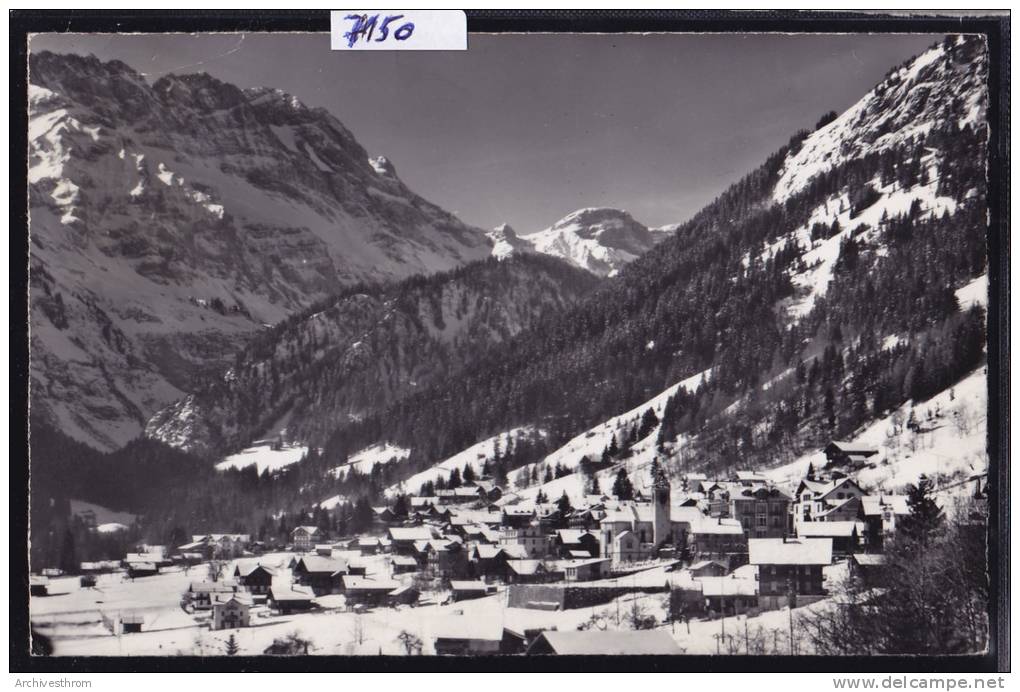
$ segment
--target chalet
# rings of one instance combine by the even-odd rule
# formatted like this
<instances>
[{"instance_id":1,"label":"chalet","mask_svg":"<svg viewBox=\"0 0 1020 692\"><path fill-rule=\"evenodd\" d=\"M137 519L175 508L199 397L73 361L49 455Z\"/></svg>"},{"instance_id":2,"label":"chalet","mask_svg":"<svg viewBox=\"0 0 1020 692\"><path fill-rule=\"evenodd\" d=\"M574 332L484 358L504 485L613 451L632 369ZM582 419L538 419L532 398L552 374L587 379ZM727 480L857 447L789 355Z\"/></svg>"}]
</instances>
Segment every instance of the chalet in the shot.
<instances>
[{"instance_id":1,"label":"chalet","mask_svg":"<svg viewBox=\"0 0 1020 692\"><path fill-rule=\"evenodd\" d=\"M866 589L881 587L884 582L883 573L887 563L885 556L880 554L854 554L849 556L847 560L849 575Z\"/></svg>"},{"instance_id":2,"label":"chalet","mask_svg":"<svg viewBox=\"0 0 1020 692\"><path fill-rule=\"evenodd\" d=\"M451 597L453 601L461 601L479 598L495 593L497 587L487 584L481 580L473 581L453 580L451 583Z\"/></svg>"},{"instance_id":3,"label":"chalet","mask_svg":"<svg viewBox=\"0 0 1020 692\"><path fill-rule=\"evenodd\" d=\"M293 529L291 533L291 541L295 550L300 551L308 551L312 550L313 546L322 541L325 537L324 533L318 527L312 526L298 526Z\"/></svg>"},{"instance_id":4,"label":"chalet","mask_svg":"<svg viewBox=\"0 0 1020 692\"><path fill-rule=\"evenodd\" d=\"M563 561L562 566L565 581L571 582L576 581L590 581L602 579L609 573L611 562L610 558L591 558L587 559L574 559Z\"/></svg>"},{"instance_id":5,"label":"chalet","mask_svg":"<svg viewBox=\"0 0 1020 692\"><path fill-rule=\"evenodd\" d=\"M30 577L30 596L34 596L39 597L48 595L49 579L44 576L33 576Z\"/></svg>"},{"instance_id":6,"label":"chalet","mask_svg":"<svg viewBox=\"0 0 1020 692\"><path fill-rule=\"evenodd\" d=\"M700 579L706 609L711 613L721 614L725 616L746 613L748 609L758 607L757 583L750 579L739 579L732 576L715 576Z\"/></svg>"},{"instance_id":7,"label":"chalet","mask_svg":"<svg viewBox=\"0 0 1020 692\"><path fill-rule=\"evenodd\" d=\"M522 546L530 559L546 557L552 551L552 536L547 534L538 520L533 520L528 524L518 527L510 527L504 528L500 535L500 546L514 545Z\"/></svg>"},{"instance_id":8,"label":"chalet","mask_svg":"<svg viewBox=\"0 0 1020 692\"><path fill-rule=\"evenodd\" d=\"M298 584L309 587L315 595L334 593L339 585L341 577L349 573L349 569L347 561L341 558L325 558L318 556L306 556L299 559L293 569L293 575Z\"/></svg>"},{"instance_id":9,"label":"chalet","mask_svg":"<svg viewBox=\"0 0 1020 692\"><path fill-rule=\"evenodd\" d=\"M501 618L494 616L443 616L430 620L429 628L436 655L484 655L517 654L523 652L525 640L523 634L505 627Z\"/></svg>"},{"instance_id":10,"label":"chalet","mask_svg":"<svg viewBox=\"0 0 1020 692\"><path fill-rule=\"evenodd\" d=\"M306 591L294 589L287 586L275 586L270 589L268 596L268 601L270 608L282 614L292 612L309 610L314 607L314 594Z\"/></svg>"},{"instance_id":11,"label":"chalet","mask_svg":"<svg viewBox=\"0 0 1020 692\"><path fill-rule=\"evenodd\" d=\"M496 502L502 498L503 490L492 481L488 480L479 480L473 482L473 485L481 490L484 494L484 499L490 502Z\"/></svg>"},{"instance_id":12,"label":"chalet","mask_svg":"<svg viewBox=\"0 0 1020 692\"><path fill-rule=\"evenodd\" d=\"M466 549L459 541L451 540L447 538L428 541L421 551L425 556L424 569L425 575L431 578L454 579L465 576L468 571L468 558Z\"/></svg>"},{"instance_id":13,"label":"chalet","mask_svg":"<svg viewBox=\"0 0 1020 692\"><path fill-rule=\"evenodd\" d=\"M840 555L847 555L861 550L867 543L867 533L866 526L863 522L849 521L827 521L823 522L803 522L797 526L797 538L806 539L816 538L823 539L831 539L833 553Z\"/></svg>"},{"instance_id":14,"label":"chalet","mask_svg":"<svg viewBox=\"0 0 1020 692\"><path fill-rule=\"evenodd\" d=\"M250 593L254 595L263 595L267 594L272 584L275 573L271 570L259 564L243 566L241 565L235 566L234 577L237 583Z\"/></svg>"},{"instance_id":15,"label":"chalet","mask_svg":"<svg viewBox=\"0 0 1020 692\"><path fill-rule=\"evenodd\" d=\"M674 656L684 653L667 630L603 630L592 629L581 631L565 631L548 630L541 633L529 646L526 653L532 655L610 656L615 655L641 655Z\"/></svg>"},{"instance_id":16,"label":"chalet","mask_svg":"<svg viewBox=\"0 0 1020 692\"><path fill-rule=\"evenodd\" d=\"M316 555L324 557L331 557L334 549L333 545L329 544L316 544L314 550Z\"/></svg>"},{"instance_id":17,"label":"chalet","mask_svg":"<svg viewBox=\"0 0 1020 692\"><path fill-rule=\"evenodd\" d=\"M410 585L404 585L396 588L387 595L387 601L391 606L404 605L409 605L413 606L418 603L420 597L420 593L417 589Z\"/></svg>"},{"instance_id":18,"label":"chalet","mask_svg":"<svg viewBox=\"0 0 1020 692\"><path fill-rule=\"evenodd\" d=\"M898 520L910 513L906 496L898 495L869 495L861 498L862 511L863 519L867 526L870 549L881 551L885 538L895 533Z\"/></svg>"},{"instance_id":19,"label":"chalet","mask_svg":"<svg viewBox=\"0 0 1020 692\"><path fill-rule=\"evenodd\" d=\"M208 610L212 608L214 595L220 594L235 595L241 588L236 582L225 580L215 582L211 581L191 582L183 598L184 604L195 610Z\"/></svg>"},{"instance_id":20,"label":"chalet","mask_svg":"<svg viewBox=\"0 0 1020 692\"><path fill-rule=\"evenodd\" d=\"M145 623L145 616L141 613L126 613L121 615L119 619L120 627L121 634L140 633Z\"/></svg>"},{"instance_id":21,"label":"chalet","mask_svg":"<svg viewBox=\"0 0 1020 692\"><path fill-rule=\"evenodd\" d=\"M423 541L427 542L436 538L436 533L432 528L425 526L417 527L391 527L387 530L387 534L392 543L392 550L395 554L404 555L410 555L415 553L415 543Z\"/></svg>"},{"instance_id":22,"label":"chalet","mask_svg":"<svg viewBox=\"0 0 1020 692\"><path fill-rule=\"evenodd\" d=\"M827 538L817 539L790 540L779 538L753 539L749 541L750 564L758 567L759 593L759 605L764 608L775 609L785 606L790 601L796 601L798 595L808 596L808 601L817 600L809 597L824 596L822 568L832 563L832 540Z\"/></svg>"},{"instance_id":23,"label":"chalet","mask_svg":"<svg viewBox=\"0 0 1020 692\"><path fill-rule=\"evenodd\" d=\"M341 578L339 592L345 596L348 605L358 604L371 605L379 605L385 603L392 592L401 587L400 583L389 579L381 580L372 579L365 577L346 575Z\"/></svg>"},{"instance_id":24,"label":"chalet","mask_svg":"<svg viewBox=\"0 0 1020 692\"><path fill-rule=\"evenodd\" d=\"M528 584L545 583L556 581L558 577L554 570L549 568L554 561L546 561L534 559L511 559L506 561L506 569L505 578L507 583L520 584Z\"/></svg>"},{"instance_id":25,"label":"chalet","mask_svg":"<svg viewBox=\"0 0 1020 692\"><path fill-rule=\"evenodd\" d=\"M212 607L212 616L211 629L216 630L241 628L250 626L250 614L251 602L244 597L237 594L223 595L218 594L214 599Z\"/></svg>"},{"instance_id":26,"label":"chalet","mask_svg":"<svg viewBox=\"0 0 1020 692\"><path fill-rule=\"evenodd\" d=\"M747 537L742 526L738 520L734 519L705 517L692 525L690 547L695 554L703 558L732 559L732 556L747 554Z\"/></svg>"},{"instance_id":27,"label":"chalet","mask_svg":"<svg viewBox=\"0 0 1020 692\"><path fill-rule=\"evenodd\" d=\"M844 477L823 481L819 480L805 479L800 482L795 494L795 500L792 506L792 512L794 528L800 523L815 521L819 515L826 516L827 511L837 507L844 507L846 499L861 498L866 494L852 478Z\"/></svg>"},{"instance_id":28,"label":"chalet","mask_svg":"<svg viewBox=\"0 0 1020 692\"><path fill-rule=\"evenodd\" d=\"M502 508L502 525L509 528L518 528L528 526L535 518L535 512L533 506L522 505L518 506L506 506Z\"/></svg>"},{"instance_id":29,"label":"chalet","mask_svg":"<svg viewBox=\"0 0 1020 692\"><path fill-rule=\"evenodd\" d=\"M761 473L753 471L738 471L728 480L749 487L762 485L768 483L769 479Z\"/></svg>"},{"instance_id":30,"label":"chalet","mask_svg":"<svg viewBox=\"0 0 1020 692\"><path fill-rule=\"evenodd\" d=\"M505 577L507 564L509 557L503 548L495 545L481 544L474 546L469 555L471 571L477 577Z\"/></svg>"},{"instance_id":31,"label":"chalet","mask_svg":"<svg viewBox=\"0 0 1020 692\"><path fill-rule=\"evenodd\" d=\"M870 458L878 454L878 450L870 445L833 441L826 446L823 451L826 457L826 468L837 467L856 469L867 465Z\"/></svg>"},{"instance_id":32,"label":"chalet","mask_svg":"<svg viewBox=\"0 0 1020 692\"><path fill-rule=\"evenodd\" d=\"M439 503L438 497L432 496L417 496L409 498L409 509L413 512L421 512Z\"/></svg>"},{"instance_id":33,"label":"chalet","mask_svg":"<svg viewBox=\"0 0 1020 692\"><path fill-rule=\"evenodd\" d=\"M151 564L158 568L171 566L173 562L168 555L165 546L141 546L137 552L127 552L122 562L123 566L129 567L133 564Z\"/></svg>"},{"instance_id":34,"label":"chalet","mask_svg":"<svg viewBox=\"0 0 1020 692\"><path fill-rule=\"evenodd\" d=\"M180 552L194 552L201 553L204 559L231 559L241 556L247 550L251 543L251 537L247 534L203 534L191 536L191 542L177 547Z\"/></svg>"},{"instance_id":35,"label":"chalet","mask_svg":"<svg viewBox=\"0 0 1020 692\"><path fill-rule=\"evenodd\" d=\"M121 562L116 560L103 560L99 561L85 561L80 563L80 571L84 573L97 574L113 572L121 568Z\"/></svg>"},{"instance_id":36,"label":"chalet","mask_svg":"<svg viewBox=\"0 0 1020 692\"><path fill-rule=\"evenodd\" d=\"M702 560L693 564L688 568L691 578L695 580L710 577L717 577L725 575L728 570L726 565L714 560Z\"/></svg>"},{"instance_id":37,"label":"chalet","mask_svg":"<svg viewBox=\"0 0 1020 692\"><path fill-rule=\"evenodd\" d=\"M385 525L400 521L401 518L397 516L391 508L384 506L379 507L372 507L373 517L374 522Z\"/></svg>"},{"instance_id":38,"label":"chalet","mask_svg":"<svg viewBox=\"0 0 1020 692\"><path fill-rule=\"evenodd\" d=\"M480 544L497 545L499 542L500 532L485 525L478 524L474 524L463 528L463 536L465 540Z\"/></svg>"},{"instance_id":39,"label":"chalet","mask_svg":"<svg viewBox=\"0 0 1020 692\"><path fill-rule=\"evenodd\" d=\"M561 529L556 532L554 539L554 545L558 553L563 557L571 557L571 552L585 552L590 558L599 555L599 539L597 534L593 532L575 529Z\"/></svg>"},{"instance_id":40,"label":"chalet","mask_svg":"<svg viewBox=\"0 0 1020 692\"><path fill-rule=\"evenodd\" d=\"M150 562L130 562L127 566L127 576L132 579L142 577L153 576L159 573L159 568L156 563Z\"/></svg>"},{"instance_id":41,"label":"chalet","mask_svg":"<svg viewBox=\"0 0 1020 692\"><path fill-rule=\"evenodd\" d=\"M378 537L364 536L359 538L357 544L360 555L374 555L381 551L381 547Z\"/></svg>"},{"instance_id":42,"label":"chalet","mask_svg":"<svg viewBox=\"0 0 1020 692\"><path fill-rule=\"evenodd\" d=\"M394 575L416 572L418 568L418 564L413 556L401 555L395 555L390 558L391 572Z\"/></svg>"},{"instance_id":43,"label":"chalet","mask_svg":"<svg viewBox=\"0 0 1020 692\"><path fill-rule=\"evenodd\" d=\"M436 491L436 495L442 504L453 505L457 505L466 504L479 501L488 501L487 493L483 489L476 486L462 486L454 489L444 489Z\"/></svg>"}]
</instances>

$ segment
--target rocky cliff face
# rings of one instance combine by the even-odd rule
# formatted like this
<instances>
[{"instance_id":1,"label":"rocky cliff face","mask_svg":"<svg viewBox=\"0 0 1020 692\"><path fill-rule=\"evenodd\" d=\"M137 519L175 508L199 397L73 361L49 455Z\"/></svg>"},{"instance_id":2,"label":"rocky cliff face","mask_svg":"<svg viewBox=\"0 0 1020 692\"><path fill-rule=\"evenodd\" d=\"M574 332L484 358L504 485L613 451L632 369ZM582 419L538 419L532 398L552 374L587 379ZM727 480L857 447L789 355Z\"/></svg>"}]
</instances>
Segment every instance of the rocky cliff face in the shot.
<instances>
[{"instance_id":1,"label":"rocky cliff face","mask_svg":"<svg viewBox=\"0 0 1020 692\"><path fill-rule=\"evenodd\" d=\"M372 159L340 122L325 110L308 108L286 93L269 89L242 90L204 74L167 76L151 84L123 63L42 52L30 58L29 180L31 253L32 411L74 437L107 450L138 436L151 413L191 391L224 367L254 332L348 285L443 271L489 255L492 243L481 232L408 190L386 158Z\"/></svg>"}]
</instances>

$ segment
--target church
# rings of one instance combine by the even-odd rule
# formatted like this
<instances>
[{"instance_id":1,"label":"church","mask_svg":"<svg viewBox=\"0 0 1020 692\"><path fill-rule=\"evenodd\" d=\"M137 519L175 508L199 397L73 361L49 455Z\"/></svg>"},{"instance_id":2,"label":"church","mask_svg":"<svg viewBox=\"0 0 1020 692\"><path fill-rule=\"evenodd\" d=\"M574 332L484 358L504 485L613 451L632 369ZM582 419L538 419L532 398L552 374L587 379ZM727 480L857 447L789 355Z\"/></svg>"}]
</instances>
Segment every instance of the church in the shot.
<instances>
[{"instance_id":1,"label":"church","mask_svg":"<svg viewBox=\"0 0 1020 692\"><path fill-rule=\"evenodd\" d=\"M612 558L615 563L652 559L660 547L673 546L682 540L683 535L688 535L701 513L696 507L672 507L670 483L665 473L660 470L657 474L653 469L651 502L625 502L616 508L607 510L606 515L600 522L600 556Z\"/></svg>"}]
</instances>

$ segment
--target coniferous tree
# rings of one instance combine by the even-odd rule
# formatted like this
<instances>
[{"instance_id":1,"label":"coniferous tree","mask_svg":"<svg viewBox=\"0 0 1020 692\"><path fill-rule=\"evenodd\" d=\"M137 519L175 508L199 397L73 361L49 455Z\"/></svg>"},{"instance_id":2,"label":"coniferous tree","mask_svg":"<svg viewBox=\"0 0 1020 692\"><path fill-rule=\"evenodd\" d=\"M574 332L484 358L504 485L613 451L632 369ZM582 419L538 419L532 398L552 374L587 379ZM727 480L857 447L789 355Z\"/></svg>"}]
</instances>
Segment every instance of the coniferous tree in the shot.
<instances>
[{"instance_id":1,"label":"coniferous tree","mask_svg":"<svg viewBox=\"0 0 1020 692\"><path fill-rule=\"evenodd\" d=\"M620 468L616 475L612 489L612 494L619 500L624 501L633 499L633 487L625 468Z\"/></svg>"}]
</instances>

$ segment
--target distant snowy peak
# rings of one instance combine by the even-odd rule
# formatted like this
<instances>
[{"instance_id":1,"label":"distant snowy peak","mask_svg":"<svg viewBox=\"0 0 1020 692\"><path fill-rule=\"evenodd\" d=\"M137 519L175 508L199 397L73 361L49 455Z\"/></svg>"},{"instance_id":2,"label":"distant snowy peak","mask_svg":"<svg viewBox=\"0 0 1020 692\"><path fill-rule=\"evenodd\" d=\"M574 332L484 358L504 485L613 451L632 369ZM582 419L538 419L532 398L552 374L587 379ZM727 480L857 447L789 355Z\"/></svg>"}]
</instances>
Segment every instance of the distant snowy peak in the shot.
<instances>
[{"instance_id":1,"label":"distant snowy peak","mask_svg":"<svg viewBox=\"0 0 1020 692\"><path fill-rule=\"evenodd\" d=\"M519 253L527 253L535 251L531 243L517 235L516 231L508 224L503 223L486 234L493 246L491 255L501 260Z\"/></svg>"},{"instance_id":2,"label":"distant snowy peak","mask_svg":"<svg viewBox=\"0 0 1020 692\"><path fill-rule=\"evenodd\" d=\"M884 80L844 113L808 136L800 148L788 156L773 194L774 201L782 203L801 190L815 176L848 161L903 144L914 137L926 134L935 126L952 123L961 128L978 125L984 121L987 104L987 58L983 38L975 36L950 37L889 72Z\"/></svg>"},{"instance_id":3,"label":"distant snowy peak","mask_svg":"<svg viewBox=\"0 0 1020 692\"><path fill-rule=\"evenodd\" d=\"M536 251L558 257L600 276L613 276L625 265L650 249L658 242L668 236L664 233L654 233L625 211L611 208L584 208L569 214L549 228L522 238L532 244Z\"/></svg>"}]
</instances>

